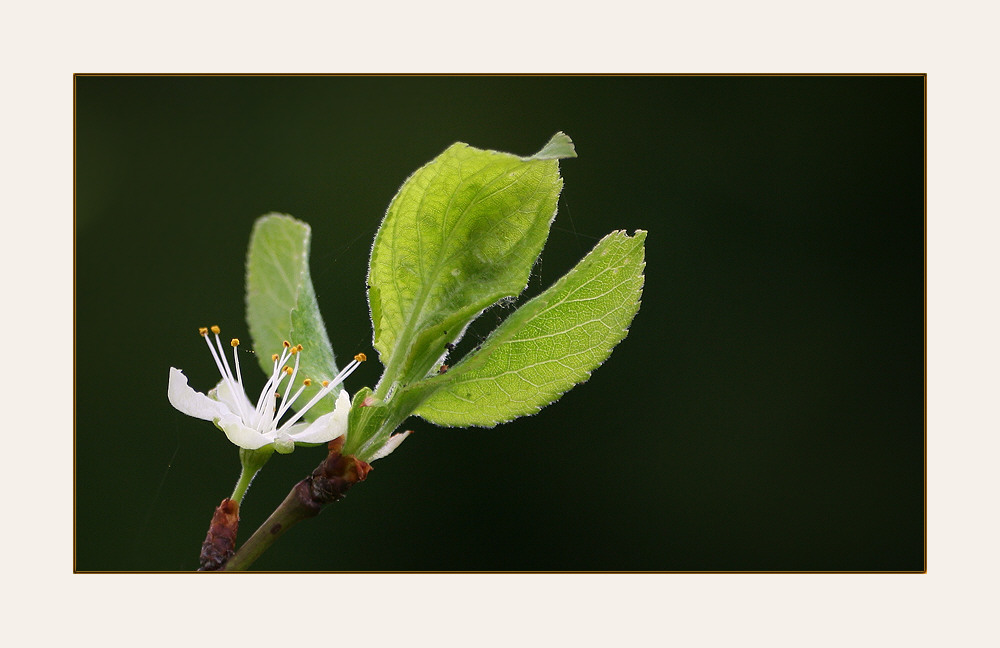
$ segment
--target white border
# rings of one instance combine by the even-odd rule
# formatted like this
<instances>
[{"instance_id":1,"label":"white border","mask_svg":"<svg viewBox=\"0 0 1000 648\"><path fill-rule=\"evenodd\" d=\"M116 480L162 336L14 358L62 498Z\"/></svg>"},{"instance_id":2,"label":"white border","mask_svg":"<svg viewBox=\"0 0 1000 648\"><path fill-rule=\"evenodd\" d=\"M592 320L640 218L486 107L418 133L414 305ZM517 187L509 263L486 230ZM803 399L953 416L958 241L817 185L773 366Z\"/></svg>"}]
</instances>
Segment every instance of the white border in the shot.
<instances>
[{"instance_id":1,"label":"white border","mask_svg":"<svg viewBox=\"0 0 1000 648\"><path fill-rule=\"evenodd\" d=\"M94 637L105 646L238 643L459 646L660 644L727 646L754 640L782 646L979 645L996 639L992 582L997 523L997 294L997 94L989 66L995 61L996 10L974 1L931 6L900 2L785 3L687 3L682 7L629 1L597 5L516 0L503 3L293 3L177 2L163 5L112 2L21 4L7 8L2 113L4 224L2 250L8 355L21 364L6 373L8 462L1 474L6 517L4 540L7 633L39 645ZM917 575L422 575L240 576L203 581L190 576L71 575L69 478L72 381L68 370L71 348L72 73L77 72L927 72L929 80L928 300L929 574ZM18 464L16 453L41 442L51 449L45 465Z\"/></svg>"}]
</instances>

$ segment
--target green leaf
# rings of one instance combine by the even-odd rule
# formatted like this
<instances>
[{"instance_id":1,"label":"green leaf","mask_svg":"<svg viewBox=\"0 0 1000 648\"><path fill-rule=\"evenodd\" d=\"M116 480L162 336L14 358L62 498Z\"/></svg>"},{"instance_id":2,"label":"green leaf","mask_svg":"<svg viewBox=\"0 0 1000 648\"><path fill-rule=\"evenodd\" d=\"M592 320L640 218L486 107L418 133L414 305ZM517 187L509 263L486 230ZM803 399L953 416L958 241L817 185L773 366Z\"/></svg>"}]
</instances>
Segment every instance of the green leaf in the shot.
<instances>
[{"instance_id":1,"label":"green leaf","mask_svg":"<svg viewBox=\"0 0 1000 648\"><path fill-rule=\"evenodd\" d=\"M540 160L553 159L572 158L576 157L575 147L572 141L568 136L561 132L557 132L541 150L530 158Z\"/></svg>"},{"instance_id":2,"label":"green leaf","mask_svg":"<svg viewBox=\"0 0 1000 648\"><path fill-rule=\"evenodd\" d=\"M600 366L627 333L627 329L639 307L643 283L645 232L640 230L632 237L621 231L609 234L574 268L549 289L514 312L487 339L478 350L441 375L414 386L414 390L432 390L435 383L440 385L415 412L432 423L450 426L491 426L522 416L532 414L554 401L576 384L585 381L596 367Z\"/></svg>"},{"instance_id":3,"label":"green leaf","mask_svg":"<svg viewBox=\"0 0 1000 648\"><path fill-rule=\"evenodd\" d=\"M354 395L348 421L348 431L342 453L353 455L364 461L369 461L388 441L392 433L409 415L418 404L415 393L405 393L387 403L376 399L371 389L364 387Z\"/></svg>"},{"instance_id":4,"label":"green leaf","mask_svg":"<svg viewBox=\"0 0 1000 648\"><path fill-rule=\"evenodd\" d=\"M466 326L483 310L503 298L515 296L526 287L531 268L546 241L562 184L558 171L558 158L576 156L570 138L558 132L536 156L524 158L504 153L476 149L458 142L412 175L397 192L374 241L369 272L369 300L374 330L374 344L386 369L376 393L383 398L396 383L404 385L425 378L445 351L445 345L460 338Z\"/></svg>"},{"instance_id":5,"label":"green leaf","mask_svg":"<svg viewBox=\"0 0 1000 648\"><path fill-rule=\"evenodd\" d=\"M348 433L342 453L357 456L363 460L368 460L362 455L365 447L369 445L371 440L379 436L382 429L392 410L383 403L375 401L370 388L364 386L354 395L348 421ZM382 435L387 439L392 429ZM372 455L377 448L368 453Z\"/></svg>"},{"instance_id":6,"label":"green leaf","mask_svg":"<svg viewBox=\"0 0 1000 648\"><path fill-rule=\"evenodd\" d=\"M287 340L294 344L302 344L304 348L300 355L299 376L311 378L314 385L305 389L297 402L307 403L321 388L320 382L334 377L338 373L334 356L318 307L309 272L308 262L311 231L308 225L289 216L278 214L269 214L258 219L254 225L247 256L247 320L259 363L265 374L270 375L273 369L272 354L281 352L283 341ZM306 412L304 418L311 421L333 410L340 386Z\"/></svg>"}]
</instances>

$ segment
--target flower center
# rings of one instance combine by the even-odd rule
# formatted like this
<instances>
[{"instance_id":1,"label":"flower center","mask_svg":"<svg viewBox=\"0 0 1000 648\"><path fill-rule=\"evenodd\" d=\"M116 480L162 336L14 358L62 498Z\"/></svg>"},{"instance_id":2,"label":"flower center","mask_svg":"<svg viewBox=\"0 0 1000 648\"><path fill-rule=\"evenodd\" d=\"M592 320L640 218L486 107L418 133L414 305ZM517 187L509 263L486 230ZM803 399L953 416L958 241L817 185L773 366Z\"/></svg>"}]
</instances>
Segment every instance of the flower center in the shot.
<instances>
[{"instance_id":1,"label":"flower center","mask_svg":"<svg viewBox=\"0 0 1000 648\"><path fill-rule=\"evenodd\" d=\"M284 432L309 410L353 373L367 357L361 352L332 379L322 381L322 387L304 406L297 408L296 413L278 427L279 421L313 382L311 378L304 378L296 390L292 393L299 372L300 356L304 349L302 345L293 345L287 340L283 342L282 353L272 354L273 369L258 398L255 406L247 397L242 378L238 349L240 342L236 337L229 342L233 350L235 374L229 366L220 337L221 329L217 326L199 328L199 333L205 340L220 373L239 409L237 413L245 425L265 434ZM283 399L280 408L276 405L283 384L287 394L292 394ZM294 362L290 368L287 364L294 356ZM209 331L213 334L214 342L209 336Z\"/></svg>"}]
</instances>

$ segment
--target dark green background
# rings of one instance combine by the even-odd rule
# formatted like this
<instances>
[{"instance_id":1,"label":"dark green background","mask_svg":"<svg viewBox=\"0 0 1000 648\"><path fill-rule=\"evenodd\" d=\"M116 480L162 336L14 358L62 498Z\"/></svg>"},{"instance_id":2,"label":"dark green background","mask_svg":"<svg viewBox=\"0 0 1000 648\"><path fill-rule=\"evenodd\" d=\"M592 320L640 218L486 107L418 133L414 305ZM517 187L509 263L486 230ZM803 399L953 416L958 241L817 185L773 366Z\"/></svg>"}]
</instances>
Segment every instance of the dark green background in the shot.
<instances>
[{"instance_id":1,"label":"dark green background","mask_svg":"<svg viewBox=\"0 0 1000 648\"><path fill-rule=\"evenodd\" d=\"M252 221L269 210L289 213L313 225L312 275L335 350L343 357L365 350L374 359L364 286L370 242L389 202L404 178L455 141L522 154L534 153L558 129L574 138L580 158L561 163L565 184L554 228L530 284L533 292L552 283L611 229L648 229L644 301L628 337L590 380L538 415L491 430L442 429L411 419L414 435L342 501L281 539L255 566L273 570L923 570L923 77L384 78L326 77L77 77L76 354L76 568L80 570L193 570L213 507L230 492L238 474L237 450L213 426L173 411L166 398L168 366L181 367L201 391L219 379L196 327L217 322L226 333L245 339L243 257ZM244 539L323 456L319 448L273 458L250 490L241 515ZM350 391L377 381L380 365L374 360L347 381ZM506 310L489 310L468 339L486 334Z\"/></svg>"}]
</instances>

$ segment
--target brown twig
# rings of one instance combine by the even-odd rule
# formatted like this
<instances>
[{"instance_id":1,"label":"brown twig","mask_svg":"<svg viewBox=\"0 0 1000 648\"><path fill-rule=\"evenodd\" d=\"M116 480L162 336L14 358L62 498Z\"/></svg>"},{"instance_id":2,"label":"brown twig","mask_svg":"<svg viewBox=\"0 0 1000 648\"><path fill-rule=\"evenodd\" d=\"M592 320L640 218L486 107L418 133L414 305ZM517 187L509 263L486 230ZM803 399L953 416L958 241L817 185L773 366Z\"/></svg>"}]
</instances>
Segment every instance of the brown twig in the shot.
<instances>
[{"instance_id":1,"label":"brown twig","mask_svg":"<svg viewBox=\"0 0 1000 648\"><path fill-rule=\"evenodd\" d=\"M312 473L294 486L284 500L271 515L224 565L225 571L241 571L246 569L279 537L292 526L300 521L316 516L326 506L343 498L352 485L365 479L371 468L369 464L353 456L340 454L345 440L341 437L330 442L328 455Z\"/></svg>"}]
</instances>

